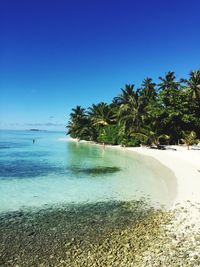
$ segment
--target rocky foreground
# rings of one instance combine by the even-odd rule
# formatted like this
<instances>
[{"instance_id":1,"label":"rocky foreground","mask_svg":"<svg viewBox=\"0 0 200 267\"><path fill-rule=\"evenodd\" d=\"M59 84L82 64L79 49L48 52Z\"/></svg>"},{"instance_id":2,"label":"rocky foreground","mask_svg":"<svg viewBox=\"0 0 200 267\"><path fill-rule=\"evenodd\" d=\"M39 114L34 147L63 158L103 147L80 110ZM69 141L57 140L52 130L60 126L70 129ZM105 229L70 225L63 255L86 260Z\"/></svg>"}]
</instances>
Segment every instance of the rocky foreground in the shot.
<instances>
[{"instance_id":1,"label":"rocky foreground","mask_svg":"<svg viewBox=\"0 0 200 267\"><path fill-rule=\"evenodd\" d=\"M30 267L33 266L66 266L73 267L78 266L125 267L134 266L138 267L143 266L154 267L158 266L183 267L200 266L200 230L197 224L190 220L192 206L193 211L200 214L200 206L196 205L188 204L188 208L178 208L173 211L167 211L157 210L147 207L146 203L142 201L135 201L133 202L111 202L81 205L79 206L75 205L50 208L37 211L18 212L3 214L0 217L0 266Z\"/></svg>"}]
</instances>

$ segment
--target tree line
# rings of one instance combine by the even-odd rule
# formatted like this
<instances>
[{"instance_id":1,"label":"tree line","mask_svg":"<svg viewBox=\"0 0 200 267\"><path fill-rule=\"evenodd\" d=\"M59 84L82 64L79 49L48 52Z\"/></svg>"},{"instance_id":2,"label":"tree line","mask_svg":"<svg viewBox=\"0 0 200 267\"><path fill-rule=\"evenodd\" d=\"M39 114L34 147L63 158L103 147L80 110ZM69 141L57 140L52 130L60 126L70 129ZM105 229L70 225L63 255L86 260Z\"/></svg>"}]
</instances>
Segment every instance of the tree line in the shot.
<instances>
[{"instance_id":1,"label":"tree line","mask_svg":"<svg viewBox=\"0 0 200 267\"><path fill-rule=\"evenodd\" d=\"M120 94L113 98L111 103L102 102L95 104L86 109L80 106L73 107L67 127L67 132L71 137L85 140L114 145L135 146L142 144L148 145L169 144L175 144L189 140L191 143L200 137L200 69L190 72L188 79L183 79L177 80L174 72L170 71L166 73L164 77L159 77L159 81L156 85L151 78L145 78L142 82L140 88L135 88L135 84L127 84L121 90Z\"/></svg>"}]
</instances>

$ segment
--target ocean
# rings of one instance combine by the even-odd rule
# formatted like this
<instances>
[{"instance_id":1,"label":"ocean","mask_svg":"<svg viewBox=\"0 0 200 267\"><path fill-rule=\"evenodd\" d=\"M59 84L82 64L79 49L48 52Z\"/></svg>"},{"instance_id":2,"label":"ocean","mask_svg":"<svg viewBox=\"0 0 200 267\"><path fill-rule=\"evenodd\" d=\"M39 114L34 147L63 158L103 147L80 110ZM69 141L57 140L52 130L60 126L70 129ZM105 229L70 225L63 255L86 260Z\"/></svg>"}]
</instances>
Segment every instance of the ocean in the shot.
<instances>
[{"instance_id":1,"label":"ocean","mask_svg":"<svg viewBox=\"0 0 200 267\"><path fill-rule=\"evenodd\" d=\"M150 203L161 205L169 205L172 200L172 196L170 192L172 183L172 178L169 183L170 176L165 168L154 161L150 158L140 156L135 153L129 152L124 149L115 149L108 147L104 148L98 145L73 141L62 132L38 131L23 131L1 130L0 133L0 213L5 212L34 209L56 206L67 204L77 204L94 203L110 201L125 201L143 199Z\"/></svg>"}]
</instances>

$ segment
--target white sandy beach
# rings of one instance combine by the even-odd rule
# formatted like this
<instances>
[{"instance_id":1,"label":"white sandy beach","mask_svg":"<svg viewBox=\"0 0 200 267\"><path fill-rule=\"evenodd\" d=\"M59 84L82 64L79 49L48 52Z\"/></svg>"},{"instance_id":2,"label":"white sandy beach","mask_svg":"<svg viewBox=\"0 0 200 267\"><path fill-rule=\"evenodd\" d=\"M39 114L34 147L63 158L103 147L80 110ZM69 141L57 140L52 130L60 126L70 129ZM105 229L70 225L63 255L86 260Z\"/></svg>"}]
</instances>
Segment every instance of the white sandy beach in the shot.
<instances>
[{"instance_id":1,"label":"white sandy beach","mask_svg":"<svg viewBox=\"0 0 200 267\"><path fill-rule=\"evenodd\" d=\"M176 229L175 233L181 236L183 232L189 234L191 230L199 234L200 230L200 150L189 150L183 146L171 146L171 148L175 148L177 151L171 150L160 150L147 148L143 147L131 148L126 148L128 150L139 153L143 155L150 156L154 158L167 167L173 172L176 178L177 189L177 193L171 207L172 210L180 207L186 211L182 212L179 212L174 222L175 228Z\"/></svg>"},{"instance_id":2,"label":"white sandy beach","mask_svg":"<svg viewBox=\"0 0 200 267\"><path fill-rule=\"evenodd\" d=\"M177 179L177 193L176 197L174 201L174 206L178 203L183 204L187 201L190 201L194 203L200 203L200 150L189 150L185 147L179 146L173 146L177 151L171 150L163 150L151 149L143 147L131 148L126 148L128 150L139 153L143 155L150 156L154 158L167 167L172 170Z\"/></svg>"}]
</instances>

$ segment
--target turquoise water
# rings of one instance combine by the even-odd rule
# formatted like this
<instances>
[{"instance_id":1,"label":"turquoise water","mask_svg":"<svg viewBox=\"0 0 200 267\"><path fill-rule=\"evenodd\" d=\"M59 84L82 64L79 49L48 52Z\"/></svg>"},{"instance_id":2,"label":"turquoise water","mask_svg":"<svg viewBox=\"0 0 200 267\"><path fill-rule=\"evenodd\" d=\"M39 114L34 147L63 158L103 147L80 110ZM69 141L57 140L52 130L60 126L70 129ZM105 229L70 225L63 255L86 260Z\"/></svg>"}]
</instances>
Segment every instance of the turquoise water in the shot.
<instances>
[{"instance_id":1,"label":"turquoise water","mask_svg":"<svg viewBox=\"0 0 200 267\"><path fill-rule=\"evenodd\" d=\"M128 151L109 148L105 148L95 145L83 143L78 143L66 138L65 133L41 131L36 132L30 131L1 131L0 132L0 212L13 211L34 207L42 207L56 204L75 203L81 203L116 200L132 200L144 197L153 202L163 204L169 204L172 197L170 191L171 190L169 180L161 173L167 171L159 166L155 167L155 163L148 158L144 158Z\"/></svg>"}]
</instances>

